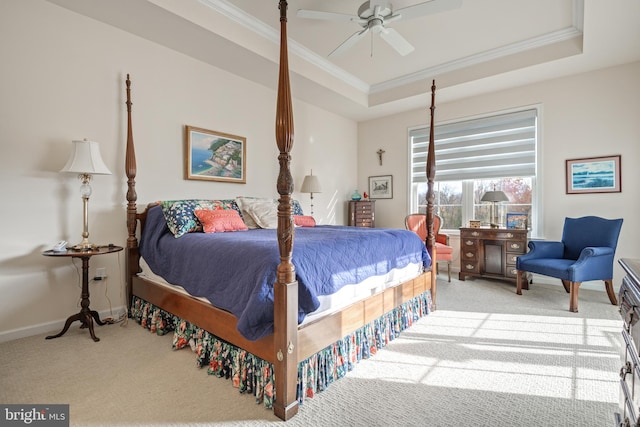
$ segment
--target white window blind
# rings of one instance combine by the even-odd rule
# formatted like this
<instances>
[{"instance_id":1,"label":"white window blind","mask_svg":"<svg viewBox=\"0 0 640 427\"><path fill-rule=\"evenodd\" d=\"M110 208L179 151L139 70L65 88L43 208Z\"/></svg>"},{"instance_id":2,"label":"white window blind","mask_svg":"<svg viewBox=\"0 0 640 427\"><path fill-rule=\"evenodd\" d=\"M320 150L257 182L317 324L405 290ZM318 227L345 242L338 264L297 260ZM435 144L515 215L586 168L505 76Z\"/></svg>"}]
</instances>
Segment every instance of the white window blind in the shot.
<instances>
[{"instance_id":1,"label":"white window blind","mask_svg":"<svg viewBox=\"0 0 640 427\"><path fill-rule=\"evenodd\" d=\"M441 181L479 179L535 175L536 147L536 131L537 109L526 110L467 120L435 126L434 137L436 160L436 180ZM410 130L412 183L426 182L426 158L429 139L429 126Z\"/></svg>"}]
</instances>

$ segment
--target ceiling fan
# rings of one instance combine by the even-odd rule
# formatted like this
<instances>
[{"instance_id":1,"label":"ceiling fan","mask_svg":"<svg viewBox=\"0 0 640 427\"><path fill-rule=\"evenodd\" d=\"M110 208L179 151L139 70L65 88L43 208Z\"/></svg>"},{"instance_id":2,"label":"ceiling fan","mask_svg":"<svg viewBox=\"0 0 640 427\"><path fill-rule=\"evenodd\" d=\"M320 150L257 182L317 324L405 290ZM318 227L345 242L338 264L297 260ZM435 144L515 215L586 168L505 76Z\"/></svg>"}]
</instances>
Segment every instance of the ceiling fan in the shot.
<instances>
[{"instance_id":1,"label":"ceiling fan","mask_svg":"<svg viewBox=\"0 0 640 427\"><path fill-rule=\"evenodd\" d=\"M356 32L329 54L329 57L335 57L343 53L352 47L368 33L377 34L401 55L405 56L414 50L413 46L398 32L392 28L388 28L385 24L404 19L409 19L459 8L462 4L462 0L432 0L394 10L389 0L367 0L360 6L356 15L301 9L297 11L297 17L304 18L326 20L338 22L353 22L364 28Z\"/></svg>"}]
</instances>

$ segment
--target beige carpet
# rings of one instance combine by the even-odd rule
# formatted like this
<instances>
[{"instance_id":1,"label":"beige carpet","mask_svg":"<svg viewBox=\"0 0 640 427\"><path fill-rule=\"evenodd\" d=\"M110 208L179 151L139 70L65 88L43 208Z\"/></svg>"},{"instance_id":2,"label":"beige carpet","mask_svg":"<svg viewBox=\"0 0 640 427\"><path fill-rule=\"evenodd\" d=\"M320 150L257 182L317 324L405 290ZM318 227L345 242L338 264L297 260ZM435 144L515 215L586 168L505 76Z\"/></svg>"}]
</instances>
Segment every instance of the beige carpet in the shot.
<instances>
[{"instance_id":1,"label":"beige carpet","mask_svg":"<svg viewBox=\"0 0 640 427\"><path fill-rule=\"evenodd\" d=\"M343 379L300 407L299 414L286 424L293 426L381 426L385 425L420 426L612 426L614 412L617 408L621 319L604 292L581 290L578 314L568 313L568 296L560 286L536 285L518 297L513 285L496 281L473 280L448 282L440 280L438 290L438 310L416 324L371 359L361 363ZM106 425L149 426L172 425L197 426L213 425L234 426L283 425L272 412L254 403L253 397L239 394L227 381L209 376L195 367L194 355L188 350L171 351L171 338L153 335L134 323L97 327L96 334L102 340L95 344L77 321L63 337L46 341L43 334L0 344L0 403L69 403L71 426Z\"/></svg>"}]
</instances>

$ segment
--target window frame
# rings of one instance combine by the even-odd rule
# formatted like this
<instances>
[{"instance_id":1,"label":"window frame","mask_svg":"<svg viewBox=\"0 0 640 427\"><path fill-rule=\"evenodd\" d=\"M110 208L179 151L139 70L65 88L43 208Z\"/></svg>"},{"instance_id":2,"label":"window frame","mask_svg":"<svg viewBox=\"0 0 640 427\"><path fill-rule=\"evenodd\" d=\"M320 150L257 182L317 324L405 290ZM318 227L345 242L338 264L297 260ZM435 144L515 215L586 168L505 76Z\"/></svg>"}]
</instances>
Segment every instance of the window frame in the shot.
<instances>
[{"instance_id":1,"label":"window frame","mask_svg":"<svg viewBox=\"0 0 640 427\"><path fill-rule=\"evenodd\" d=\"M542 154L542 139L543 109L541 104L534 104L470 116L458 118L436 123L435 127L471 120L487 118L500 115L519 112L527 110L536 110L535 151L535 175L531 176L532 184L531 218L530 225L530 238L542 238L544 227L542 188L541 162ZM412 175L413 169L413 157L412 132L421 129L429 128L428 124L423 125L410 127L407 132L408 158L407 188L409 193L407 199L407 214L412 213L412 208L416 205ZM464 179L462 183L462 224L468 224L473 217L474 210L473 189L474 179ZM442 231L453 235L459 234L459 229L447 229L443 228ZM438 172L436 167L435 181L438 182ZM478 181L487 178L477 177Z\"/></svg>"}]
</instances>

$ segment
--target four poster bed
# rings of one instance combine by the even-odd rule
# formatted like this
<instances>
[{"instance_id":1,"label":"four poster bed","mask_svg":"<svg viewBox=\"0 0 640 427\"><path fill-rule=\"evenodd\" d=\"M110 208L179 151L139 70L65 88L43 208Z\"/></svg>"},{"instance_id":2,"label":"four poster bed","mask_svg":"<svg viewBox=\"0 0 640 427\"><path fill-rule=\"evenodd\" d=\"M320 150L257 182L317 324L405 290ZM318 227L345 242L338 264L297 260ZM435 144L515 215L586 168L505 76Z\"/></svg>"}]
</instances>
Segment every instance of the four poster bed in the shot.
<instances>
[{"instance_id":1,"label":"four poster bed","mask_svg":"<svg viewBox=\"0 0 640 427\"><path fill-rule=\"evenodd\" d=\"M428 238L424 243L414 233L404 230L372 229L338 226L296 227L299 217L297 203L292 199L293 183L290 171L290 153L293 143L293 118L289 78L286 25L287 1L281 0L279 4L281 29L280 67L276 119L276 138L280 170L276 185L278 193L276 226L229 233L187 233L178 237L170 223L171 212L202 219L204 207L217 212L236 210L241 219L247 212L238 208L238 200L168 201L151 205L138 213L135 185L136 165L131 112L131 83L128 75L126 83L128 124L125 170L128 180L127 203L127 287L131 317L154 332L174 334L174 348L192 346L199 366L208 366L210 373L230 378L242 392L251 393L285 421L297 413L299 403L346 373L353 363L373 353L435 307L436 285L430 259L435 259L433 227L433 183L435 172L433 143L429 144L426 172L428 184L427 203ZM371 285L355 300L316 316L314 311L338 290L359 288L370 276L384 276L389 280L383 285ZM260 284L243 286L250 280L229 270L215 270L216 266L230 264L233 258L243 259L242 274L264 263L266 271L249 273L261 276ZM216 291L192 290L191 284L205 276L224 285ZM322 255L320 249L336 241L357 256ZM389 246L401 256L378 254L380 246ZM434 123L435 83L431 93L431 130ZM182 285L191 295L180 288L162 283L153 273L157 273L170 283ZM332 282L336 276L345 276L344 271L358 272L339 283ZM201 263L212 269L187 277ZM340 260L341 265L317 264L324 259ZM238 255L231 251L244 240L251 246L242 246ZM240 295L226 301L233 288L240 288ZM225 250L216 255L206 241ZM377 250L353 249L365 246L365 239ZM264 252L269 261L258 261ZM397 240L402 248L392 246Z\"/></svg>"}]
</instances>

